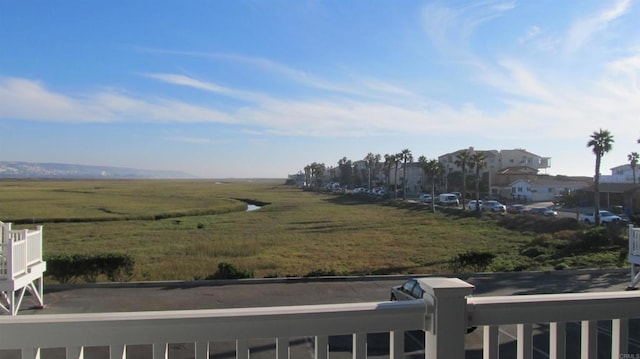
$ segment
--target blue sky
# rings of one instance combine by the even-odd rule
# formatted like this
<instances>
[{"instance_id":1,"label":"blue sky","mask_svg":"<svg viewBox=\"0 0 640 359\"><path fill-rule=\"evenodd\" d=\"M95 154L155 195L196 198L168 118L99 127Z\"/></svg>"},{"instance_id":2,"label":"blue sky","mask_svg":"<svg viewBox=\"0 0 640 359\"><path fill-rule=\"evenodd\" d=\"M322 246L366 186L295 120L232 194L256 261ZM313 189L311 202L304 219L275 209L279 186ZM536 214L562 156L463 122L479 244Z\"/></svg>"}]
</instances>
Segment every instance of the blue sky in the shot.
<instances>
[{"instance_id":1,"label":"blue sky","mask_svg":"<svg viewBox=\"0 0 640 359\"><path fill-rule=\"evenodd\" d=\"M250 177L285 177L316 161L332 167L343 157L356 161L370 153L392 154L408 147L415 157L431 158L469 146L480 150L521 148L551 159L549 174L593 176L595 158L586 144L592 132L607 128L615 138L614 149L603 158L602 173L627 162L627 154L640 150L640 28L640 5L632 0L535 1L297 0L215 1L191 0L29 1L1 2L0 8L0 160L84 164L184 171L205 178Z\"/></svg>"}]
</instances>

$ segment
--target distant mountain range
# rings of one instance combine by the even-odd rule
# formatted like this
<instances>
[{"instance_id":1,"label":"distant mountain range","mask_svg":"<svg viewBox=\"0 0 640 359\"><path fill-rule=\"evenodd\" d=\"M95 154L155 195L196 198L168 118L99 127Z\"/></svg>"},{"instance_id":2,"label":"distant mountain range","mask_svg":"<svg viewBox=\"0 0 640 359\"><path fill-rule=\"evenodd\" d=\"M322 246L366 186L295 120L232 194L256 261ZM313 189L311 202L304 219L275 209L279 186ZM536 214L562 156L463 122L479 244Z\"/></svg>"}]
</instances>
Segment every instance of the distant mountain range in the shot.
<instances>
[{"instance_id":1,"label":"distant mountain range","mask_svg":"<svg viewBox=\"0 0 640 359\"><path fill-rule=\"evenodd\" d=\"M50 163L38 163L22 162L0 161L0 178L14 178L18 179L33 178L33 179L40 178L51 179L55 178L62 179L181 179L196 178L195 176L179 171L149 170L115 167Z\"/></svg>"}]
</instances>

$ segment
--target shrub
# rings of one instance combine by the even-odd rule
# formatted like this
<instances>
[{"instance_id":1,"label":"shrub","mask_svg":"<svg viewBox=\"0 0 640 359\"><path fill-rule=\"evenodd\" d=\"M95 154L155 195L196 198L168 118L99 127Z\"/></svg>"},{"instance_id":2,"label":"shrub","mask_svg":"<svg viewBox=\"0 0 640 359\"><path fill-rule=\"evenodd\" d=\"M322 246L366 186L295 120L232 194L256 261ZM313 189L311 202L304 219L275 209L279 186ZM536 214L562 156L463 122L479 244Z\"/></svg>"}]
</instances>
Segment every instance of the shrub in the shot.
<instances>
[{"instance_id":1,"label":"shrub","mask_svg":"<svg viewBox=\"0 0 640 359\"><path fill-rule=\"evenodd\" d=\"M523 232L546 233L552 233L565 230L577 230L579 227L579 222L574 218L553 218L534 215L509 215L507 216L503 216L496 222L501 226L511 230L517 230Z\"/></svg>"},{"instance_id":2,"label":"shrub","mask_svg":"<svg viewBox=\"0 0 640 359\"><path fill-rule=\"evenodd\" d=\"M61 283L74 283L78 278L82 278L86 282L92 283L97 281L98 277L102 274L106 275L109 280L114 281L123 281L130 280L133 275L134 260L131 256L120 254L72 255L62 254L64 255L49 256L45 258L47 265L47 269L46 274Z\"/></svg>"},{"instance_id":3,"label":"shrub","mask_svg":"<svg viewBox=\"0 0 640 359\"><path fill-rule=\"evenodd\" d=\"M74 282L76 277L76 267L72 258L72 256L65 254L61 255L51 256L45 256L44 260L48 263L47 264L46 275L52 277L60 283L65 284Z\"/></svg>"},{"instance_id":4,"label":"shrub","mask_svg":"<svg viewBox=\"0 0 640 359\"><path fill-rule=\"evenodd\" d=\"M452 269L456 272L469 270L475 272L481 272L485 271L493 259L496 257L495 254L489 252L485 252L467 251L467 252L459 254L452 259L451 263Z\"/></svg>"},{"instance_id":5,"label":"shrub","mask_svg":"<svg viewBox=\"0 0 640 359\"><path fill-rule=\"evenodd\" d=\"M333 270L319 269L318 269L311 271L303 276L306 277L318 277L335 276L337 275L335 271Z\"/></svg>"},{"instance_id":6,"label":"shrub","mask_svg":"<svg viewBox=\"0 0 640 359\"><path fill-rule=\"evenodd\" d=\"M597 226L588 229L582 232L580 237L582 245L587 248L603 246L608 244L611 242L610 235L608 228L604 226Z\"/></svg>"},{"instance_id":7,"label":"shrub","mask_svg":"<svg viewBox=\"0 0 640 359\"><path fill-rule=\"evenodd\" d=\"M207 277L206 280L219 279L237 279L252 278L254 277L253 273L243 270L237 269L234 265L224 262L218 264L217 271L212 275Z\"/></svg>"}]
</instances>

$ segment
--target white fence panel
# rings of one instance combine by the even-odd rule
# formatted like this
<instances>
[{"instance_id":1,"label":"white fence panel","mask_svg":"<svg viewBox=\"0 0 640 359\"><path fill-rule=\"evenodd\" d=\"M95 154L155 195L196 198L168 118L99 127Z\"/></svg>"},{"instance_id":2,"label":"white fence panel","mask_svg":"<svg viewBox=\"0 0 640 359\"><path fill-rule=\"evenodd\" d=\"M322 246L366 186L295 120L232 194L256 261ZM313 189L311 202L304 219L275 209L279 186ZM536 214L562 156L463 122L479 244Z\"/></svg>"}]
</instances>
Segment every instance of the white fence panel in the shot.
<instances>
[{"instance_id":1,"label":"white fence panel","mask_svg":"<svg viewBox=\"0 0 640 359\"><path fill-rule=\"evenodd\" d=\"M205 351L204 343L222 341L236 341L238 349L237 357L247 357L249 348L247 342L253 339L270 338L282 345L289 343L285 338L298 337L319 337L317 352L322 356L327 347L327 336L353 334L359 359L364 357L366 350L366 333L402 332L412 330L423 330L427 314L426 303L422 301L405 301L303 306L176 311L49 315L32 315L8 317L0 317L0 350L25 349L66 348L75 352L86 347L101 347L122 348L118 352L126 351L126 345L153 344L154 358L165 357L167 345L175 343L190 343ZM279 351L283 356L285 352L282 347Z\"/></svg>"}]
</instances>

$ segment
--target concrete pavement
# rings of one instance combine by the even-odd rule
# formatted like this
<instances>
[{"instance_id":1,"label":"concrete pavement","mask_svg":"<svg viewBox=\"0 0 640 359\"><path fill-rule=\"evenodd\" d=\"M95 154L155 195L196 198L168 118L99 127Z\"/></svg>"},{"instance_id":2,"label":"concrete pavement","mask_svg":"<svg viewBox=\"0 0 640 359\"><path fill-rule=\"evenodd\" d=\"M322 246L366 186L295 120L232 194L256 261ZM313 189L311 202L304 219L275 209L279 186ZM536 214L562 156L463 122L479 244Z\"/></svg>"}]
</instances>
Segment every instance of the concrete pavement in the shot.
<instances>
[{"instance_id":1,"label":"concrete pavement","mask_svg":"<svg viewBox=\"0 0 640 359\"><path fill-rule=\"evenodd\" d=\"M26 297L19 315L38 313L45 314L128 311L229 308L246 307L319 304L388 300L391 286L401 284L410 276L382 276L272 279L226 280L219 281L106 283L71 285L45 285L45 309L29 308L30 298ZM629 269L605 269L535 272L482 273L446 275L460 278L476 286L473 296L494 295L505 295L624 290L630 282Z\"/></svg>"}]
</instances>

